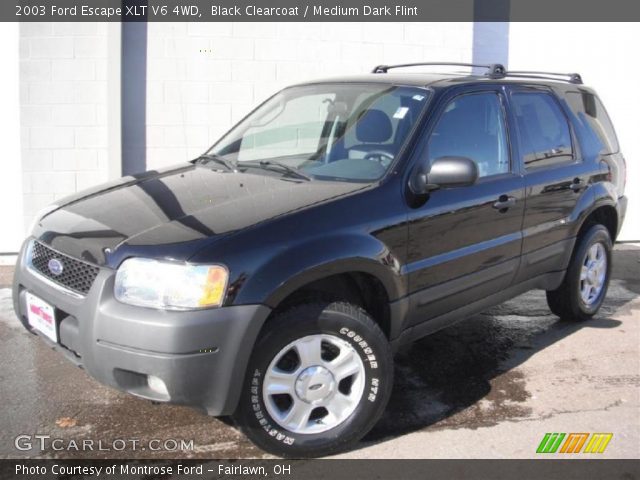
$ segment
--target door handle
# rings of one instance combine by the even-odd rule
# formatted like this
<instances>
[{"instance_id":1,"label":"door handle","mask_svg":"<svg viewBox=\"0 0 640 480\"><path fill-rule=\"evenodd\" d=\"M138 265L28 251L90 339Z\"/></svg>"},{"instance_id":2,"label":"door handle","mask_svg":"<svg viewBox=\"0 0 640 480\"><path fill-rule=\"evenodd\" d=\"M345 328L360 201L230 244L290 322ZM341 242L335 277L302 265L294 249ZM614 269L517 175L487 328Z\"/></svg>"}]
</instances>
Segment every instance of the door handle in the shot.
<instances>
[{"instance_id":1,"label":"door handle","mask_svg":"<svg viewBox=\"0 0 640 480\"><path fill-rule=\"evenodd\" d=\"M498 200L493 204L493 208L498 210L502 213L506 212L509 208L515 206L516 202L516 198L511 196L501 195Z\"/></svg>"},{"instance_id":2,"label":"door handle","mask_svg":"<svg viewBox=\"0 0 640 480\"><path fill-rule=\"evenodd\" d=\"M576 193L580 191L584 188L585 188L585 185L580 178L575 178L571 184L570 185L570 189Z\"/></svg>"}]
</instances>

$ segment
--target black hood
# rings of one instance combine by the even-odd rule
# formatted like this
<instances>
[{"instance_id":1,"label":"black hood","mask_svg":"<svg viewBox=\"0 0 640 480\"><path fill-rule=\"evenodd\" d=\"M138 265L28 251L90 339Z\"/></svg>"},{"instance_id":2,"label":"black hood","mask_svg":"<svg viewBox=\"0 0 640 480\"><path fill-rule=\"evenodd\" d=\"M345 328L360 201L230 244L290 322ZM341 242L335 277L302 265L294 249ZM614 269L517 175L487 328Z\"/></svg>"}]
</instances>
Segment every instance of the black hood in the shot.
<instances>
[{"instance_id":1,"label":"black hood","mask_svg":"<svg viewBox=\"0 0 640 480\"><path fill-rule=\"evenodd\" d=\"M63 253L101 265L106 264L105 255L123 246L156 246L189 242L196 243L233 232L282 215L296 211L363 188L364 184L318 181L307 182L262 172L248 173L219 172L208 167L189 165L180 168L146 174L137 178L127 177L64 199L59 204L59 208L44 217L33 233L42 241Z\"/></svg>"}]
</instances>

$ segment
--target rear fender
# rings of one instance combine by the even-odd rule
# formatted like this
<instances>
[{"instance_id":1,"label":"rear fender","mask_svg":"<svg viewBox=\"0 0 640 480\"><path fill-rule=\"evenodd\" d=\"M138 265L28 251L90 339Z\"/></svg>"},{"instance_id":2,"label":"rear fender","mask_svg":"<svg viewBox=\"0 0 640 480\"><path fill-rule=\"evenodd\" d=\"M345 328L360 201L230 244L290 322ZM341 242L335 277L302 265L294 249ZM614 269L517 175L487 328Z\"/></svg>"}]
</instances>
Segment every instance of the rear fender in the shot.
<instances>
[{"instance_id":1,"label":"rear fender","mask_svg":"<svg viewBox=\"0 0 640 480\"><path fill-rule=\"evenodd\" d=\"M599 182L591 185L581 197L571 215L569 221L572 225L571 230L571 236L577 236L585 220L592 212L601 207L606 206L612 206L618 213L618 217L620 214L615 186L608 182ZM618 218L618 230L620 226L620 218Z\"/></svg>"}]
</instances>

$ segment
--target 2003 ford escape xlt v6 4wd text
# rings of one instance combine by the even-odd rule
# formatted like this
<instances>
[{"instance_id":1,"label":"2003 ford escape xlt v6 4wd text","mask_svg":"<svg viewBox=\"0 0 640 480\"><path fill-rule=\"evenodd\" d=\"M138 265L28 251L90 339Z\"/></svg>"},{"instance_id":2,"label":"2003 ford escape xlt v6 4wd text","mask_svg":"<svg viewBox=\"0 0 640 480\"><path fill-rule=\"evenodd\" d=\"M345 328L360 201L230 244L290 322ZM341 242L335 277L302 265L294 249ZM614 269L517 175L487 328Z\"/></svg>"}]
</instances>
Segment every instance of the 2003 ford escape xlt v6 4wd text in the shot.
<instances>
[{"instance_id":1,"label":"2003 ford escape xlt v6 4wd text","mask_svg":"<svg viewBox=\"0 0 640 480\"><path fill-rule=\"evenodd\" d=\"M587 320L597 312L606 294L611 268L611 249L625 214L625 165L611 123L598 96L576 75L505 71L501 65L480 66L487 74L388 73L399 66L378 66L372 74L303 84L284 89L252 112L199 159L171 168L123 178L61 200L39 216L20 254L14 282L14 307L24 326L102 383L150 400L190 405L217 416L232 415L243 432L262 449L284 456L318 456L345 450L370 430L383 412L392 388L393 352L400 346L531 289L546 289L550 310L565 320Z\"/></svg>"}]
</instances>

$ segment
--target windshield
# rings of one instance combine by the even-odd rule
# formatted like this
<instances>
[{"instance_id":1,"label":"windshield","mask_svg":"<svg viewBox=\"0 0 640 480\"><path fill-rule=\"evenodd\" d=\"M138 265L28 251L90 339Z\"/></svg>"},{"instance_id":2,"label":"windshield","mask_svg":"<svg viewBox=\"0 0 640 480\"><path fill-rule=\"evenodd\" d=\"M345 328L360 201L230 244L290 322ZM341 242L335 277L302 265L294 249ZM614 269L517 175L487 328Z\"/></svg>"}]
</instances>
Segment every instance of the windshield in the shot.
<instances>
[{"instance_id":1,"label":"windshield","mask_svg":"<svg viewBox=\"0 0 640 480\"><path fill-rule=\"evenodd\" d=\"M316 84L285 89L267 101L222 138L207 154L237 164L238 169L279 164L281 173L293 169L315 179L354 181L373 181L383 176L395 159L426 103L429 93L426 89L372 84Z\"/></svg>"}]
</instances>

